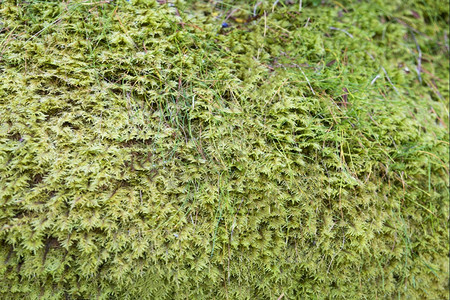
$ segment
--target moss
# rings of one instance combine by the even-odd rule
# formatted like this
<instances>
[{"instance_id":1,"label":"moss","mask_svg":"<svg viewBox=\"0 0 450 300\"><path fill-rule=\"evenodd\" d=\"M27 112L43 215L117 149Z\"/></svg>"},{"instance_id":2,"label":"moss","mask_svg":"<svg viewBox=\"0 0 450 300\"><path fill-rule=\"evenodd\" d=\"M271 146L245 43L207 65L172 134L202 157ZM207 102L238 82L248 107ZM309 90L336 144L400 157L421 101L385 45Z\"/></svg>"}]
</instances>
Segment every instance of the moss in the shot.
<instances>
[{"instance_id":1,"label":"moss","mask_svg":"<svg viewBox=\"0 0 450 300\"><path fill-rule=\"evenodd\" d=\"M274 299L283 295L287 299L305 298L372 299L377 298L448 299L449 123L448 5L443 1L303 1L302 7L287 1L174 1L171 5L150 1L5 1L0 5L0 279L1 298L60 299Z\"/></svg>"}]
</instances>

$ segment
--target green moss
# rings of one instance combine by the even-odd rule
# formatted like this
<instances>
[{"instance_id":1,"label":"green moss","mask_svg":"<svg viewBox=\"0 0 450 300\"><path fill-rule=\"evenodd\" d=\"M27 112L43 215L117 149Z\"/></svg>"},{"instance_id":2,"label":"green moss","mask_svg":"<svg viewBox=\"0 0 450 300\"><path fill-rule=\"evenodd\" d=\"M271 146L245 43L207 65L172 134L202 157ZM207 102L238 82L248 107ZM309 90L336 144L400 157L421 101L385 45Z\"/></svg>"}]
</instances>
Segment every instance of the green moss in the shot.
<instances>
[{"instance_id":1,"label":"green moss","mask_svg":"<svg viewBox=\"0 0 450 300\"><path fill-rule=\"evenodd\" d=\"M275 299L326 298L349 299L448 299L449 124L448 3L440 1L304 1L300 14L298 4L249 1L174 1L174 7L153 1L71 2L1 0L0 4L0 297L6 299Z\"/></svg>"}]
</instances>

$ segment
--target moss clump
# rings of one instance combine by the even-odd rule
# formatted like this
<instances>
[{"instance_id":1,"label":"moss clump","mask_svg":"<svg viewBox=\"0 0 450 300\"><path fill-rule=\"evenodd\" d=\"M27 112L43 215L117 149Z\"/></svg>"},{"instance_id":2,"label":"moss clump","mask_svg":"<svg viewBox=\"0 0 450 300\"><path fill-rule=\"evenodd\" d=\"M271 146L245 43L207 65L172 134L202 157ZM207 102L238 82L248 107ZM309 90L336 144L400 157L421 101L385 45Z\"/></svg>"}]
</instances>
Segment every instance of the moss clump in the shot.
<instances>
[{"instance_id":1,"label":"moss clump","mask_svg":"<svg viewBox=\"0 0 450 300\"><path fill-rule=\"evenodd\" d=\"M283 1L259 3L199 1L174 2L170 5L151 1L5 1L0 2L0 297L6 299L223 299L329 298L346 299L448 299L448 199L448 107L449 91L448 38L448 9L446 1L347 1L303 1L303 7Z\"/></svg>"}]
</instances>

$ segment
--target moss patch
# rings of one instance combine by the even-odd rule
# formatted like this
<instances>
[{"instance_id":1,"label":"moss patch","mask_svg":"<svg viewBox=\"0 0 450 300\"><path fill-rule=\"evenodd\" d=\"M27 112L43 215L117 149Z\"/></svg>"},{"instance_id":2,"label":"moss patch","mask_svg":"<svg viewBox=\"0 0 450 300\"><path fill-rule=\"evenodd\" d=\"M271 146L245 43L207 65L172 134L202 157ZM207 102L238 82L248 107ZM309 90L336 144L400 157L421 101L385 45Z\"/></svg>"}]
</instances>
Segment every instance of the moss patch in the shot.
<instances>
[{"instance_id":1,"label":"moss patch","mask_svg":"<svg viewBox=\"0 0 450 300\"><path fill-rule=\"evenodd\" d=\"M162 4L155 1L8 1L0 1L0 292L1 298L60 299L250 299L304 298L371 299L379 298L448 299L449 119L448 3L444 1L312 1L260 1L180 1Z\"/></svg>"}]
</instances>

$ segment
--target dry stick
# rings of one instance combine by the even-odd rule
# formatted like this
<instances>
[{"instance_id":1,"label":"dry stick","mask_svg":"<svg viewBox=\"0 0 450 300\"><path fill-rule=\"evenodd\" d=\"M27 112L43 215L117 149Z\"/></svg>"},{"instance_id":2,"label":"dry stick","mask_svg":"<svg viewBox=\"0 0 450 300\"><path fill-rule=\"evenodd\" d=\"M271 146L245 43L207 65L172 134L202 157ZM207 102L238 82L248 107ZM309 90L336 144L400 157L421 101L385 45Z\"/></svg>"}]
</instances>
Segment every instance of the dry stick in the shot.
<instances>
[{"instance_id":1,"label":"dry stick","mask_svg":"<svg viewBox=\"0 0 450 300\"><path fill-rule=\"evenodd\" d=\"M299 0L299 12L301 12L302 8L302 0Z\"/></svg>"}]
</instances>

